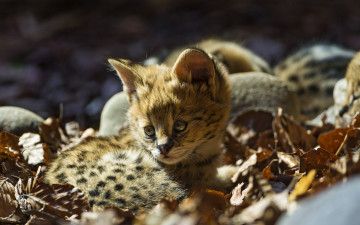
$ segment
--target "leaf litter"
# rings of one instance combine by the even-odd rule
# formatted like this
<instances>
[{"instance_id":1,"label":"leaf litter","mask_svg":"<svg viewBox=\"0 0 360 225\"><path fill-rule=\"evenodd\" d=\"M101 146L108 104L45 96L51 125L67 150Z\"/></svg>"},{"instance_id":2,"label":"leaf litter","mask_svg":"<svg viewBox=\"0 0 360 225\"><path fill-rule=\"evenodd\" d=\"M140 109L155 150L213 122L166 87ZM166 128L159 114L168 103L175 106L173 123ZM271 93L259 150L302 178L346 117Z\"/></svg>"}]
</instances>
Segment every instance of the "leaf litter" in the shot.
<instances>
[{"instance_id":1,"label":"leaf litter","mask_svg":"<svg viewBox=\"0 0 360 225\"><path fill-rule=\"evenodd\" d=\"M275 224L278 218L289 209L295 208L302 199L311 197L340 181L345 181L349 177L360 172L360 116L355 117L349 127L334 129L332 125L325 124L310 131L298 124L286 115L273 116L267 112L250 110L240 115L228 125L224 139L223 148L226 165L237 165L238 171L232 178L233 188L227 193L211 190L196 190L186 199L180 203L171 199L164 199L150 211L141 213L135 216L131 211L110 206L101 212L91 212L89 203L83 192L70 184L48 184L43 182L43 176L49 163L60 154L83 140L96 134L92 128L81 132L76 122L67 123L64 130L57 118L49 118L41 125L39 134L25 133L20 137L4 132L0 133L0 223L35 224L104 225L121 224L221 224Z\"/></svg>"}]
</instances>

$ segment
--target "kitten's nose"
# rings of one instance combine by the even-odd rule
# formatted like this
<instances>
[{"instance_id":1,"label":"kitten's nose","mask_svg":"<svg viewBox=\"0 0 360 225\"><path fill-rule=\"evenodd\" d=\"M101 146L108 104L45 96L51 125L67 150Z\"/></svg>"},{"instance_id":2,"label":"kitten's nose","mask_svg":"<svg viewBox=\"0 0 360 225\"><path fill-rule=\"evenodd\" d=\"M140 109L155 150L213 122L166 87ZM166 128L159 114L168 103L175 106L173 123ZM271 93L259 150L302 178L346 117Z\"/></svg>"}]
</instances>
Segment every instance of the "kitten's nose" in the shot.
<instances>
[{"instance_id":1,"label":"kitten's nose","mask_svg":"<svg viewBox=\"0 0 360 225\"><path fill-rule=\"evenodd\" d=\"M157 145L156 147L160 150L161 154L165 155L169 153L170 149L173 147L174 143L171 141L168 142L164 144Z\"/></svg>"}]
</instances>

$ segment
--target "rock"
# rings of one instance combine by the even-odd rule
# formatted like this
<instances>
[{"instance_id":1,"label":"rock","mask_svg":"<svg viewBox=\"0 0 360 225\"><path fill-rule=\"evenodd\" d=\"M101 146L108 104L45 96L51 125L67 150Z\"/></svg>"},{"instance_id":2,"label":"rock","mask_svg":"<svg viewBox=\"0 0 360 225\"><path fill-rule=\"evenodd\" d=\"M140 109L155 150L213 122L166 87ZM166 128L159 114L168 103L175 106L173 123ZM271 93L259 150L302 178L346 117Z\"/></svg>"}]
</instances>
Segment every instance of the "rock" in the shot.
<instances>
[{"instance_id":1,"label":"rock","mask_svg":"<svg viewBox=\"0 0 360 225\"><path fill-rule=\"evenodd\" d=\"M277 223L277 225L317 225L321 224L332 225L337 225L341 224L352 225L359 224L360 191L360 176L358 175L351 178L345 183L340 183L322 192L315 196L301 202L295 210L291 213L287 213L282 216Z\"/></svg>"},{"instance_id":2,"label":"rock","mask_svg":"<svg viewBox=\"0 0 360 225\"><path fill-rule=\"evenodd\" d=\"M288 86L277 78L261 72L249 72L247 73L232 74L229 78L232 85L232 95L231 103L232 107L230 116L230 120L237 116L238 114L250 109L258 109L272 112L275 116L278 110L278 106L282 108L284 113L286 113L292 116L297 120L299 119L299 104L295 93L289 90ZM121 125L127 121L126 112L129 106L125 92L120 92L112 97L105 105L101 115L99 135L116 135Z\"/></svg>"},{"instance_id":3,"label":"rock","mask_svg":"<svg viewBox=\"0 0 360 225\"><path fill-rule=\"evenodd\" d=\"M296 94L290 90L287 84L276 77L260 72L249 72L247 73L232 74L229 78L232 86L231 103L232 107L231 109L230 120L239 114L250 109L255 109L268 111L276 115L279 107L283 108L283 112L288 114L298 121L300 116L299 103Z\"/></svg>"},{"instance_id":4,"label":"rock","mask_svg":"<svg viewBox=\"0 0 360 225\"><path fill-rule=\"evenodd\" d=\"M106 136L113 135L117 135L120 127L124 124L127 120L126 112L130 105L129 106L125 92L119 92L109 99L106 103L101 113L100 124L98 135L102 135Z\"/></svg>"},{"instance_id":5,"label":"rock","mask_svg":"<svg viewBox=\"0 0 360 225\"><path fill-rule=\"evenodd\" d=\"M0 132L1 132L5 131L19 136L24 133L27 132L39 133L38 127L41 122L43 122L43 118L42 118L38 115L26 109L18 107L10 106L4 106L0 107Z\"/></svg>"}]
</instances>

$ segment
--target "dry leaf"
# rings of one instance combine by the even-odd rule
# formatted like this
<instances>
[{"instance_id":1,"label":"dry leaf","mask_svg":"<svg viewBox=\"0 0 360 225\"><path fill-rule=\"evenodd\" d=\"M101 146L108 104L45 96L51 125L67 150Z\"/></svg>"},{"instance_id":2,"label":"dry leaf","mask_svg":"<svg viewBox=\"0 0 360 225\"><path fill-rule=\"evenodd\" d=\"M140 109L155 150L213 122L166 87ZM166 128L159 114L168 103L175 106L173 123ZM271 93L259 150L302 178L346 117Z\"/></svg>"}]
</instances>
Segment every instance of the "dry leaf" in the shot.
<instances>
[{"instance_id":1,"label":"dry leaf","mask_svg":"<svg viewBox=\"0 0 360 225\"><path fill-rule=\"evenodd\" d=\"M235 119L231 121L227 128L228 132L239 142L244 145L247 145L254 148L260 133L267 130L272 130L272 123L273 117L271 113L259 110L260 111L250 110L241 114Z\"/></svg>"},{"instance_id":2,"label":"dry leaf","mask_svg":"<svg viewBox=\"0 0 360 225\"><path fill-rule=\"evenodd\" d=\"M289 196L289 201L292 201L296 199L297 197L302 195L306 193L308 190L313 181L316 174L316 170L311 170L307 175L303 176L299 182L295 184L295 186L294 190Z\"/></svg>"},{"instance_id":3,"label":"dry leaf","mask_svg":"<svg viewBox=\"0 0 360 225\"><path fill-rule=\"evenodd\" d=\"M289 168L293 168L299 166L299 161L293 156L287 153L281 152L277 152L277 156L279 159L279 163L284 162Z\"/></svg>"},{"instance_id":4,"label":"dry leaf","mask_svg":"<svg viewBox=\"0 0 360 225\"><path fill-rule=\"evenodd\" d=\"M360 114L358 114L353 120L350 125L352 128L360 128Z\"/></svg>"},{"instance_id":5,"label":"dry leaf","mask_svg":"<svg viewBox=\"0 0 360 225\"><path fill-rule=\"evenodd\" d=\"M19 157L20 153L20 149L18 145L19 141L19 137L15 135L5 132L1 132L0 135L0 159L10 157L16 159Z\"/></svg>"},{"instance_id":6,"label":"dry leaf","mask_svg":"<svg viewBox=\"0 0 360 225\"><path fill-rule=\"evenodd\" d=\"M235 183L238 179L241 173L242 173L250 167L256 164L257 162L257 154L255 154L251 155L243 164L242 163L238 170L237 173L235 173L231 179L233 183L234 182Z\"/></svg>"},{"instance_id":7,"label":"dry leaf","mask_svg":"<svg viewBox=\"0 0 360 225\"><path fill-rule=\"evenodd\" d=\"M253 204L246 208L247 209L242 210L240 214L236 215L232 218L232 224L257 224L256 221L258 221L262 218L266 217L266 221L273 221L265 224L272 224L278 219L281 214L280 212L286 209L288 205L288 196L287 192L283 192L278 194L267 197Z\"/></svg>"},{"instance_id":8,"label":"dry leaf","mask_svg":"<svg viewBox=\"0 0 360 225\"><path fill-rule=\"evenodd\" d=\"M39 125L39 133L43 141L55 152L59 148L61 143L64 142L68 142L67 138L64 135L60 127L60 120L56 118L52 117L49 117L43 122Z\"/></svg>"},{"instance_id":9,"label":"dry leaf","mask_svg":"<svg viewBox=\"0 0 360 225\"><path fill-rule=\"evenodd\" d=\"M279 165L278 160L275 159L273 160L263 169L261 173L262 175L265 179L270 180L270 179L275 177L275 175L279 174Z\"/></svg>"},{"instance_id":10,"label":"dry leaf","mask_svg":"<svg viewBox=\"0 0 360 225\"><path fill-rule=\"evenodd\" d=\"M16 198L20 205L21 210L26 214L28 214L33 211L41 210L41 211L56 215L62 218L66 218L75 215L79 218L82 212L91 210L87 199L84 194L80 190L73 186L68 184L47 184L38 179L34 178L30 178L25 185L21 179L20 179L15 187L15 194Z\"/></svg>"},{"instance_id":11,"label":"dry leaf","mask_svg":"<svg viewBox=\"0 0 360 225\"><path fill-rule=\"evenodd\" d=\"M233 189L231 194L232 194L231 198L230 199L230 204L236 206L241 205L246 194L242 192L242 186L244 185L243 181L242 183L240 183Z\"/></svg>"},{"instance_id":12,"label":"dry leaf","mask_svg":"<svg viewBox=\"0 0 360 225\"><path fill-rule=\"evenodd\" d=\"M339 128L323 134L319 136L318 141L319 144L321 148L325 149L329 152L333 154L335 154L339 148L342 144L349 129L350 128Z\"/></svg>"},{"instance_id":13,"label":"dry leaf","mask_svg":"<svg viewBox=\"0 0 360 225\"><path fill-rule=\"evenodd\" d=\"M297 150L299 148L305 151L307 151L316 146L316 139L310 134L308 134L306 130L291 119L284 115L276 116L273 122L273 127L275 139L281 149L279 150L290 153L295 153Z\"/></svg>"},{"instance_id":14,"label":"dry leaf","mask_svg":"<svg viewBox=\"0 0 360 225\"><path fill-rule=\"evenodd\" d=\"M224 156L225 154L225 160L226 164L234 164L240 159L245 159L245 157L244 152L245 154L244 146L239 143L235 138L226 131L224 138L224 145L225 151Z\"/></svg>"},{"instance_id":15,"label":"dry leaf","mask_svg":"<svg viewBox=\"0 0 360 225\"><path fill-rule=\"evenodd\" d=\"M314 169L320 171L324 169L329 169L328 165L338 159L339 158L335 155L321 148L317 148L319 149L313 149L305 153L304 155L300 156L300 173L307 172Z\"/></svg>"},{"instance_id":16,"label":"dry leaf","mask_svg":"<svg viewBox=\"0 0 360 225\"><path fill-rule=\"evenodd\" d=\"M18 204L15 198L15 190L14 186L3 177L0 180L0 222L17 222L16 218L14 218L14 215L18 206Z\"/></svg>"},{"instance_id":17,"label":"dry leaf","mask_svg":"<svg viewBox=\"0 0 360 225\"><path fill-rule=\"evenodd\" d=\"M24 158L30 166L31 165L37 165L44 162L44 156L43 158L44 152L43 145L41 142L40 144L41 138L39 134L31 133L24 133L19 139L19 145L23 147L22 154Z\"/></svg>"},{"instance_id":18,"label":"dry leaf","mask_svg":"<svg viewBox=\"0 0 360 225\"><path fill-rule=\"evenodd\" d=\"M80 127L78 122L72 121L70 122L69 122L65 124L65 128L66 134L72 138L79 138L80 136Z\"/></svg>"}]
</instances>

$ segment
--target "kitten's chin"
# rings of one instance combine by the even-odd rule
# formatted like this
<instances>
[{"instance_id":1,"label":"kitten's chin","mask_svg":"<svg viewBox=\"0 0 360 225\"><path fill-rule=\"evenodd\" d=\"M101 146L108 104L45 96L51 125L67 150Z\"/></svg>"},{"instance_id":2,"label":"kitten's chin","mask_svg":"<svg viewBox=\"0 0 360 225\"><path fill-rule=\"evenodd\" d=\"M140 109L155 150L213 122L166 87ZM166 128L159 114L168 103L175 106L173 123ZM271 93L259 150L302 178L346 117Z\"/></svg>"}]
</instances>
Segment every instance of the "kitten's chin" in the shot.
<instances>
[{"instance_id":1,"label":"kitten's chin","mask_svg":"<svg viewBox=\"0 0 360 225\"><path fill-rule=\"evenodd\" d=\"M172 165L180 162L184 160L188 154L189 153L186 153L182 155L174 155L170 153L167 155L163 155L159 153L156 153L152 155L159 161L165 164Z\"/></svg>"}]
</instances>

